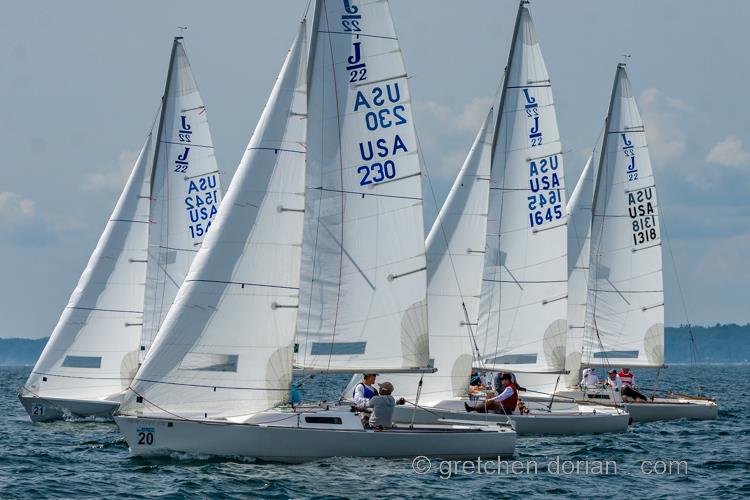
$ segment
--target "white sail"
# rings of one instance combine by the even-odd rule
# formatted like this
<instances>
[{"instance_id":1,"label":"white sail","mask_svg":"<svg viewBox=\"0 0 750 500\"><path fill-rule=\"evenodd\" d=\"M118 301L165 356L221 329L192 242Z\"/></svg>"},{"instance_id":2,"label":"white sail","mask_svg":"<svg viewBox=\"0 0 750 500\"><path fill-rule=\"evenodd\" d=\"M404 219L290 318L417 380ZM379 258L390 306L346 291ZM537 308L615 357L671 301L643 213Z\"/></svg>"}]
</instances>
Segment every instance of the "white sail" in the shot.
<instances>
[{"instance_id":1,"label":"white sail","mask_svg":"<svg viewBox=\"0 0 750 500\"><path fill-rule=\"evenodd\" d=\"M425 253L420 162L411 109L411 98L402 56L386 0L322 0L317 3L310 63L309 127L304 235L296 364L305 369L329 371L401 371L428 366Z\"/></svg>"},{"instance_id":2,"label":"white sail","mask_svg":"<svg viewBox=\"0 0 750 500\"><path fill-rule=\"evenodd\" d=\"M474 356L474 338L479 310L479 298L481 289L489 193L490 167L494 126L494 112L490 111L477 135L470 151L426 239L428 278L428 312L431 362L437 369L436 373L420 375L392 374L387 379L394 384L398 395L415 401L420 378L422 382L419 401L428 404L465 395Z\"/></svg>"},{"instance_id":3,"label":"white sail","mask_svg":"<svg viewBox=\"0 0 750 500\"><path fill-rule=\"evenodd\" d=\"M594 366L662 366L664 361L664 308L660 226L654 177L649 156L644 128L624 65L617 68L607 120L606 131L597 170L591 236L591 254L584 351L584 363Z\"/></svg>"},{"instance_id":4,"label":"white sail","mask_svg":"<svg viewBox=\"0 0 750 500\"><path fill-rule=\"evenodd\" d=\"M212 418L246 414L269 408L287 399L291 380L293 339L298 298L299 272L303 222L306 118L305 69L305 30L303 22L299 34L289 53L264 111L222 204L222 208L168 314L153 346L132 384L132 392L123 404L120 412L163 415L170 412L183 416Z\"/></svg>"},{"instance_id":5,"label":"white sail","mask_svg":"<svg viewBox=\"0 0 750 500\"><path fill-rule=\"evenodd\" d=\"M565 367L568 372L564 386L575 386L579 381L585 323L588 284L590 252L590 241L595 168L593 158L597 152L598 148L592 152L587 161L567 205L568 221L568 312L567 320L568 330Z\"/></svg>"},{"instance_id":6,"label":"white sail","mask_svg":"<svg viewBox=\"0 0 750 500\"><path fill-rule=\"evenodd\" d=\"M33 396L54 398L97 399L120 392L127 386L138 368L138 348L141 332L149 223L149 151L151 147L151 135L149 134L125 187L90 259L54 330L24 387L24 393Z\"/></svg>"},{"instance_id":7,"label":"white sail","mask_svg":"<svg viewBox=\"0 0 750 500\"><path fill-rule=\"evenodd\" d=\"M217 212L222 193L206 111L195 81L180 37L176 37L173 44L164 96L152 168L152 183L150 217L152 224L149 236L149 250L141 359L147 352L183 281L203 239Z\"/></svg>"},{"instance_id":8,"label":"white sail","mask_svg":"<svg viewBox=\"0 0 750 500\"><path fill-rule=\"evenodd\" d=\"M518 14L500 102L499 114L494 136L486 251L477 340L484 368L532 373L550 373L563 371L565 363L567 299L566 205L562 153L550 82L532 21L526 6L522 1Z\"/></svg>"}]
</instances>

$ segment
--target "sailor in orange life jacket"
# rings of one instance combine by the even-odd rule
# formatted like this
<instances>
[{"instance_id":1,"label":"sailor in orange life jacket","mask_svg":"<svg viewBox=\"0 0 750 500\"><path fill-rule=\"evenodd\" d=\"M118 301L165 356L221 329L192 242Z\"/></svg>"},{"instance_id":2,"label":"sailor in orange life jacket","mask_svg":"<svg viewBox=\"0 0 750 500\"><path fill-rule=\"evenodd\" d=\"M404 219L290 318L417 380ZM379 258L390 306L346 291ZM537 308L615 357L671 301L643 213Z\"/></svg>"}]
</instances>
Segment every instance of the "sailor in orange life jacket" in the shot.
<instances>
[{"instance_id":1,"label":"sailor in orange life jacket","mask_svg":"<svg viewBox=\"0 0 750 500\"><path fill-rule=\"evenodd\" d=\"M501 383L504 388L503 392L491 398L472 406L467 403L463 403L467 412L476 411L482 413L492 412L506 414L513 414L518 404L518 390L513 382L510 374L505 373L501 377Z\"/></svg>"},{"instance_id":2,"label":"sailor in orange life jacket","mask_svg":"<svg viewBox=\"0 0 750 500\"><path fill-rule=\"evenodd\" d=\"M625 366L617 375L620 379L622 383L622 390L621 394L626 398L632 398L636 400L640 400L647 401L647 398L643 394L636 390L634 374Z\"/></svg>"}]
</instances>

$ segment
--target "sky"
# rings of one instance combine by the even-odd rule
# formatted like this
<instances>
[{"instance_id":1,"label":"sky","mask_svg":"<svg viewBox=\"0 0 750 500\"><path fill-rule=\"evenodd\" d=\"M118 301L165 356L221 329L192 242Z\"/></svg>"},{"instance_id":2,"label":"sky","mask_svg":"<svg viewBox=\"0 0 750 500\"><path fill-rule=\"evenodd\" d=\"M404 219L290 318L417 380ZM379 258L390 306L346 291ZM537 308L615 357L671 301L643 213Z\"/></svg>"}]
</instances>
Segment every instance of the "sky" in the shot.
<instances>
[{"instance_id":1,"label":"sky","mask_svg":"<svg viewBox=\"0 0 750 500\"><path fill-rule=\"evenodd\" d=\"M0 337L42 337L50 334L93 250L153 120L164 85L172 38L185 25L185 45L207 109L223 184L227 187L258 119L296 30L308 0L110 2L75 0L4 1L0 21L0 152L0 319ZM646 128L668 242L664 247L666 324L750 323L750 130L748 98L742 96L750 79L747 49L750 45L750 1L730 0L719 3L694 0L533 0L530 7L552 83L564 153L566 184L571 190L603 125L616 64L628 53L628 70ZM507 57L518 2L514 0L390 0L410 79L414 117L430 182L425 182L425 220L429 226L443 201L496 92Z\"/></svg>"}]
</instances>

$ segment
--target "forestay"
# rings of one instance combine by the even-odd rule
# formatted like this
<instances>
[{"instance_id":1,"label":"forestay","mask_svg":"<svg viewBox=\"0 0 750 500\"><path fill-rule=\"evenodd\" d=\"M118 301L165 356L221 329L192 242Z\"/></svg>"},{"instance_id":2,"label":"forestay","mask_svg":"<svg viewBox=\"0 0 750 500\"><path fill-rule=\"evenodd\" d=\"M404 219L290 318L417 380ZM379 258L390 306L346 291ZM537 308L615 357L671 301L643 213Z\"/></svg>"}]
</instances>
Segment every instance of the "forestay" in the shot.
<instances>
[{"instance_id":1,"label":"forestay","mask_svg":"<svg viewBox=\"0 0 750 500\"><path fill-rule=\"evenodd\" d=\"M194 78L180 37L176 37L173 44L165 89L151 174L152 182L150 217L152 225L149 235L149 249L146 292L141 347L141 360L147 352L183 281L205 235L217 212L222 192L205 108Z\"/></svg>"},{"instance_id":2,"label":"forestay","mask_svg":"<svg viewBox=\"0 0 750 500\"><path fill-rule=\"evenodd\" d=\"M486 369L545 373L562 371L565 363L567 297L566 212L563 160L550 82L532 21L526 6L522 1L517 19L500 102L500 112L494 135L486 251L479 317L478 344Z\"/></svg>"},{"instance_id":3,"label":"forestay","mask_svg":"<svg viewBox=\"0 0 750 500\"><path fill-rule=\"evenodd\" d=\"M320 0L316 5L311 52L308 151L305 216L296 364L305 369L329 371L396 371L422 368L428 366L425 253L422 207L421 166L413 122L407 76L387 1L373 0Z\"/></svg>"},{"instance_id":4,"label":"forestay","mask_svg":"<svg viewBox=\"0 0 750 500\"><path fill-rule=\"evenodd\" d=\"M660 227L655 182L648 151L645 132L625 69L621 63L617 69L607 121L606 133L596 175L591 242L591 259L586 321L587 331L584 348L584 362L594 366L662 366L664 361L664 308Z\"/></svg>"},{"instance_id":5,"label":"forestay","mask_svg":"<svg viewBox=\"0 0 750 500\"><path fill-rule=\"evenodd\" d=\"M429 404L465 395L474 356L474 345L482 278L489 193L490 167L494 126L494 114L491 110L486 118L426 240L428 277L428 316L430 328L430 356L438 372L422 376L397 374L387 376L394 385L398 394L414 402L420 377L423 381L419 402Z\"/></svg>"},{"instance_id":6,"label":"forestay","mask_svg":"<svg viewBox=\"0 0 750 500\"><path fill-rule=\"evenodd\" d=\"M298 36L288 55L260 120L234 177L215 222L207 236L145 362L133 382L132 391L121 409L125 413L164 414L168 412L188 417L209 418L243 415L266 409L287 400L291 381L293 337L298 298L299 270L303 222L306 116L305 72L305 30L303 21Z\"/></svg>"},{"instance_id":7,"label":"forestay","mask_svg":"<svg viewBox=\"0 0 750 500\"><path fill-rule=\"evenodd\" d=\"M25 393L51 398L96 399L117 393L126 388L138 368L138 347L141 332L149 223L149 152L151 148L151 135L149 134L114 210L82 275L24 388Z\"/></svg>"}]
</instances>

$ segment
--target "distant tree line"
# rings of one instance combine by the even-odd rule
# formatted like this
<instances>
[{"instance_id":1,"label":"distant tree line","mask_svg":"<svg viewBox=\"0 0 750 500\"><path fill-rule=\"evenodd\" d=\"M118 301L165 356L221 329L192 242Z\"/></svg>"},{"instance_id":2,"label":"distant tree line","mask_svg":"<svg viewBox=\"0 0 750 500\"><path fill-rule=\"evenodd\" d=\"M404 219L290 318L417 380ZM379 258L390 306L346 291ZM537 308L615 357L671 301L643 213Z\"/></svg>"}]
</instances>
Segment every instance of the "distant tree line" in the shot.
<instances>
[{"instance_id":1,"label":"distant tree line","mask_svg":"<svg viewBox=\"0 0 750 500\"><path fill-rule=\"evenodd\" d=\"M694 340L698 363L750 363L750 323L744 325L732 324L717 324L710 326L693 326L665 327L665 353L666 363L691 363L691 330ZM0 338L0 365L11 366L34 365L49 338L40 339Z\"/></svg>"}]
</instances>

